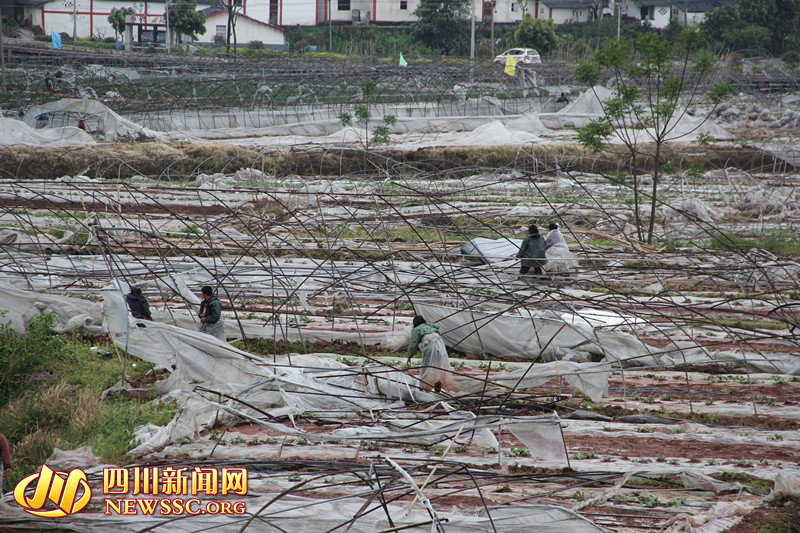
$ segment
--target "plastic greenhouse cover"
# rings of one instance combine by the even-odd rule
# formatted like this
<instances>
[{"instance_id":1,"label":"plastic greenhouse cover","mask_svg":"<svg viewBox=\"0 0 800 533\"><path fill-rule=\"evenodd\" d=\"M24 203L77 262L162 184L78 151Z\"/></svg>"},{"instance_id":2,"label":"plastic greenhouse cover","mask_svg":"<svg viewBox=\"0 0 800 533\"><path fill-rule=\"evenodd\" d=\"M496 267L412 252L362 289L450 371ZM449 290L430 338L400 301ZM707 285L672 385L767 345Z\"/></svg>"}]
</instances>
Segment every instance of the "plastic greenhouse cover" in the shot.
<instances>
[{"instance_id":1,"label":"plastic greenhouse cover","mask_svg":"<svg viewBox=\"0 0 800 533\"><path fill-rule=\"evenodd\" d=\"M53 329L58 333L62 333L80 328L90 335L104 335L107 331L101 321L100 304L86 300L19 289L5 283L0 283L0 309L6 313L0 320L11 323L12 327L20 331L24 331L26 323L34 316L41 313L50 312L55 313L56 319Z\"/></svg>"},{"instance_id":2,"label":"plastic greenhouse cover","mask_svg":"<svg viewBox=\"0 0 800 533\"><path fill-rule=\"evenodd\" d=\"M404 532L431 532L431 516L425 508L417 506L407 514L407 503L387 503L385 509L379 505L371 512L364 513L364 509L369 509L367 500L355 497L344 500L317 500L296 496L285 496L270 503L274 498L273 493L247 499L247 508L254 511L266 507L245 531L262 531L266 529L303 533L324 533L345 524L357 517L348 530L355 533L371 533L393 527L401 527ZM17 507L0 508L0 520L8 527L39 530L49 528L87 533L132 533L146 530L158 533L192 533L205 530L210 533L233 533L242 531L244 522L241 516L212 515L159 518L141 515L114 516L78 514L56 519L46 519L29 515ZM537 532L552 533L603 533L602 529L576 513L555 506L539 505L489 507L476 514L436 511L437 520L447 520L445 530L467 533L529 533L534 525ZM390 525L386 517L387 511L395 525Z\"/></svg>"},{"instance_id":3,"label":"plastic greenhouse cover","mask_svg":"<svg viewBox=\"0 0 800 533\"><path fill-rule=\"evenodd\" d=\"M496 314L414 302L415 313L422 315L429 321L438 323L447 346L472 355L517 356L531 359L589 361L595 356L614 362L644 356L650 353L649 348L633 336L625 333L595 328L583 323L569 324L563 320L540 313L529 312L529 316L513 316L500 313ZM653 358L645 358L651 361L638 361L639 366L651 362Z\"/></svg>"}]
</instances>

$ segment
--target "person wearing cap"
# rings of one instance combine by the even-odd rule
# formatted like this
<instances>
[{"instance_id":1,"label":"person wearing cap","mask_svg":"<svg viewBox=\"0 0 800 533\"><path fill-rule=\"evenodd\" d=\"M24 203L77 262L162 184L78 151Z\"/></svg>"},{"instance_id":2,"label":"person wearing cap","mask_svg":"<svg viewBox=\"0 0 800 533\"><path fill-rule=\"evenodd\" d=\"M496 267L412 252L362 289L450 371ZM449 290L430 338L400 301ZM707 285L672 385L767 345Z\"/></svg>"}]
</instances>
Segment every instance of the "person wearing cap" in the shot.
<instances>
[{"instance_id":1,"label":"person wearing cap","mask_svg":"<svg viewBox=\"0 0 800 533\"><path fill-rule=\"evenodd\" d=\"M547 263L546 254L547 245L545 241L541 236L536 225L531 225L528 229L528 234L524 240L516 257L521 259L520 275L525 275L532 267L534 270L534 274L538 276L543 273L542 268Z\"/></svg>"}]
</instances>

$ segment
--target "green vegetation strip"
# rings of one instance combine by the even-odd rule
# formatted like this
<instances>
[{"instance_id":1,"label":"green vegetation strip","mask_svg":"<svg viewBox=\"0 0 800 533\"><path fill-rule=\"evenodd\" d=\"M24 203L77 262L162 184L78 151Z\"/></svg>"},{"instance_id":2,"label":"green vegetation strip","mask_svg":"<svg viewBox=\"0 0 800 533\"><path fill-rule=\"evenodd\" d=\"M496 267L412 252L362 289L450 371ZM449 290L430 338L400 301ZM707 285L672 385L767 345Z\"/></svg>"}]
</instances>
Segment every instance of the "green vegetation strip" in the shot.
<instances>
[{"instance_id":1,"label":"green vegetation strip","mask_svg":"<svg viewBox=\"0 0 800 533\"><path fill-rule=\"evenodd\" d=\"M102 392L121 379L123 362L111 345L93 349L89 342L74 336L57 336L50 331L55 318L51 315L38 315L31 320L23 335L4 323L0 325L0 428L9 440L14 470L12 475L6 477L3 490L10 491L20 479L38 470L43 462L52 454L54 448L71 449L87 445L106 462L125 465L131 461L124 454L134 447L131 441L135 427L148 423L164 426L171 420L176 409L174 404L155 406L146 398L111 396L101 399ZM127 368L129 379L139 380L149 365L139 362L135 368L129 360Z\"/></svg>"}]
</instances>

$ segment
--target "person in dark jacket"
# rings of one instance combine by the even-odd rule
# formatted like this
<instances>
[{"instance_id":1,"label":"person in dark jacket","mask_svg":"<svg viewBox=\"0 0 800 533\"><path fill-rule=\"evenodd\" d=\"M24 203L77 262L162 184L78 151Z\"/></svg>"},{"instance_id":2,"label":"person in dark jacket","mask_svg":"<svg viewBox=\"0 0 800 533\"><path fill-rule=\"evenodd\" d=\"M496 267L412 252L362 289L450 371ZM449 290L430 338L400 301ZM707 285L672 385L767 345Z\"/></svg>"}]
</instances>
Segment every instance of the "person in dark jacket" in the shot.
<instances>
[{"instance_id":1,"label":"person in dark jacket","mask_svg":"<svg viewBox=\"0 0 800 533\"><path fill-rule=\"evenodd\" d=\"M220 301L213 293L213 289L209 286L204 286L201 290L202 299L200 307L199 317L201 322L200 331L214 336L223 341L226 341L224 326L221 314L222 309L222 305Z\"/></svg>"},{"instance_id":2,"label":"person in dark jacket","mask_svg":"<svg viewBox=\"0 0 800 533\"><path fill-rule=\"evenodd\" d=\"M520 275L524 275L533 267L535 276L543 274L542 267L547 263L546 254L547 244L540 234L536 225L531 225L528 229L528 234L524 240L516 257L522 259L520 271Z\"/></svg>"},{"instance_id":3,"label":"person in dark jacket","mask_svg":"<svg viewBox=\"0 0 800 533\"><path fill-rule=\"evenodd\" d=\"M52 95L54 93L55 87L55 79L52 74L48 71L44 79L45 87L48 92Z\"/></svg>"},{"instance_id":4,"label":"person in dark jacket","mask_svg":"<svg viewBox=\"0 0 800 533\"><path fill-rule=\"evenodd\" d=\"M131 287L130 292L126 297L126 303L130 310L134 318L152 320L149 303L145 295L144 296L140 287Z\"/></svg>"}]
</instances>

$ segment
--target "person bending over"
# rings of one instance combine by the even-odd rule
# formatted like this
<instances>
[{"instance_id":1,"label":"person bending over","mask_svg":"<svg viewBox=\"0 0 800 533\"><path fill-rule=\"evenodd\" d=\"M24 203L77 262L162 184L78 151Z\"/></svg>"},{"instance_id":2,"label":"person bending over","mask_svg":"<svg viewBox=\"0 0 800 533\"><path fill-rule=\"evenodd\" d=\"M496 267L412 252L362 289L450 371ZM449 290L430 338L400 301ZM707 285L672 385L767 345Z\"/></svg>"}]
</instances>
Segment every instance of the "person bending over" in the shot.
<instances>
[{"instance_id":1,"label":"person bending over","mask_svg":"<svg viewBox=\"0 0 800 533\"><path fill-rule=\"evenodd\" d=\"M447 352L445 344L439 332L439 325L427 322L422 315L417 315L413 320L413 329L409 343L407 365L418 350L422 352L422 359L419 378L422 383L421 387L438 393L442 390L453 391L454 385Z\"/></svg>"}]
</instances>

